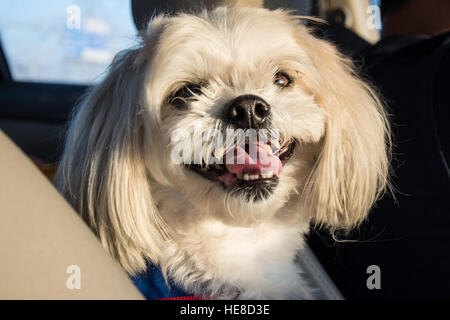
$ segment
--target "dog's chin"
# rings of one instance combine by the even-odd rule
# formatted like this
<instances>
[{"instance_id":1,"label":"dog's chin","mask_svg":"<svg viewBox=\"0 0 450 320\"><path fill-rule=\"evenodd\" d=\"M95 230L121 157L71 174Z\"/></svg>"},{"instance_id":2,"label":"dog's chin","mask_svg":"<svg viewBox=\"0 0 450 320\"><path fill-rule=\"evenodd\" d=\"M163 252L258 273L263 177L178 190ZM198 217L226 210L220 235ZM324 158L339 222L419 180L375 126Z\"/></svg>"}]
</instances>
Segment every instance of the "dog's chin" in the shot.
<instances>
[{"instance_id":1,"label":"dog's chin","mask_svg":"<svg viewBox=\"0 0 450 320\"><path fill-rule=\"evenodd\" d=\"M246 200L249 202L254 202L268 199L274 192L279 183L279 175L255 170L248 172L230 172L228 166L223 164L201 165L190 164L185 166L187 170L194 172L201 179L206 179L221 186L223 190L231 196ZM291 157L296 143L292 138L280 151L278 157L283 167Z\"/></svg>"}]
</instances>

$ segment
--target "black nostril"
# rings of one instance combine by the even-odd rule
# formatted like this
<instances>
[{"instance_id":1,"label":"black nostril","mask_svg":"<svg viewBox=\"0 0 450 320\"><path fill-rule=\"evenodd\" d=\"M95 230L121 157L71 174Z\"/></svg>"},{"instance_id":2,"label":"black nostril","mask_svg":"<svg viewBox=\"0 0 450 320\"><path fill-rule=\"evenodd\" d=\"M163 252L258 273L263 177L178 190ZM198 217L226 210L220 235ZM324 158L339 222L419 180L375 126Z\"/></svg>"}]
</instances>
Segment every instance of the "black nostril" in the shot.
<instances>
[{"instance_id":1,"label":"black nostril","mask_svg":"<svg viewBox=\"0 0 450 320\"><path fill-rule=\"evenodd\" d=\"M264 103L256 103L254 111L256 116L257 117L262 120L263 120L268 116L270 111L270 107L268 104Z\"/></svg>"},{"instance_id":2,"label":"black nostril","mask_svg":"<svg viewBox=\"0 0 450 320\"><path fill-rule=\"evenodd\" d=\"M227 120L234 125L239 128L247 128L251 127L251 115L248 108L246 104L241 103L238 101L235 102L230 104L228 109Z\"/></svg>"},{"instance_id":3,"label":"black nostril","mask_svg":"<svg viewBox=\"0 0 450 320\"><path fill-rule=\"evenodd\" d=\"M235 120L245 120L247 117L247 111L243 106L239 105L236 105L231 108L231 118Z\"/></svg>"},{"instance_id":4,"label":"black nostril","mask_svg":"<svg viewBox=\"0 0 450 320\"><path fill-rule=\"evenodd\" d=\"M266 120L270 115L270 105L266 103L263 99L253 95L243 95L236 98L229 103L225 111L226 115L227 121L239 128L258 128L265 124Z\"/></svg>"}]
</instances>

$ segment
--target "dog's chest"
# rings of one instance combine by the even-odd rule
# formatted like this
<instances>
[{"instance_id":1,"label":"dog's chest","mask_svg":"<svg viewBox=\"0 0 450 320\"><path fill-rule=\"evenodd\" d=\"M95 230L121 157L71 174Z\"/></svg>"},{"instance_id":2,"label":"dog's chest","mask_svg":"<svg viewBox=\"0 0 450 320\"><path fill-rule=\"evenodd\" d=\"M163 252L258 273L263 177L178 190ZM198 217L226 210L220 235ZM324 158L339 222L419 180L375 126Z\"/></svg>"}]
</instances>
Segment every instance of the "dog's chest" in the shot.
<instances>
[{"instance_id":1,"label":"dog's chest","mask_svg":"<svg viewBox=\"0 0 450 320\"><path fill-rule=\"evenodd\" d=\"M198 226L197 230L192 235L192 247L188 248L192 255L204 261L203 267L216 277L233 286L239 288L240 298L247 299L259 299L309 298L309 290L300 275L301 271L294 261L295 256L304 241L299 227L290 227L278 224L262 224L254 228L233 227L227 226L215 221L210 221Z\"/></svg>"}]
</instances>

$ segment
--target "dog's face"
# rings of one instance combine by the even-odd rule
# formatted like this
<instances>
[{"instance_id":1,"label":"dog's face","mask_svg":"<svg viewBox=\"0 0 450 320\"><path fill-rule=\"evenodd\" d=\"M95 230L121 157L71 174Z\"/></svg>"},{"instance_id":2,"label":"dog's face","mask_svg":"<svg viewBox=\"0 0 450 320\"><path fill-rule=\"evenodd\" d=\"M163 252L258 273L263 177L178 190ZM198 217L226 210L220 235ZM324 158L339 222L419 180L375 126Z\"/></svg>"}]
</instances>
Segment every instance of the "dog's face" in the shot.
<instances>
[{"instance_id":1,"label":"dog's face","mask_svg":"<svg viewBox=\"0 0 450 320\"><path fill-rule=\"evenodd\" d=\"M89 94L73 122L57 178L59 187L99 234L106 246L127 270L135 271L144 265L143 256L157 261L157 250L176 228L183 228L183 222L215 218L227 224L243 226L273 218L277 214L288 214L306 217L333 227L350 227L362 221L386 183L388 163L387 147L388 127L382 107L370 88L355 76L348 61L329 44L313 37L298 19L282 11L220 8L198 14L154 18L143 38L142 46L119 55L112 64L108 77Z\"/></svg>"},{"instance_id":2,"label":"dog's face","mask_svg":"<svg viewBox=\"0 0 450 320\"><path fill-rule=\"evenodd\" d=\"M296 38L293 27L278 15L268 11L237 11L231 14L222 8L199 17L187 15L155 22L159 24L159 45L155 47L148 74L147 112L161 116L158 125L151 129L149 136L153 137L148 145L149 156L147 165L155 180L181 192L199 208L218 215L231 215L235 218L262 218L271 215L288 201L290 197L301 192L301 186L319 154L314 154L311 144L317 144L325 132L326 111L320 108L312 93L304 83L303 74L314 71L310 58ZM174 161L174 151L187 140L189 147L183 150L183 161ZM234 134L244 134L247 140L229 139ZM255 161L250 161L252 146L259 155ZM150 116L146 123L156 123ZM225 151L234 152L234 159ZM257 134L267 132L267 138ZM219 161L211 161L214 156ZM224 146L221 150L218 141Z\"/></svg>"}]
</instances>

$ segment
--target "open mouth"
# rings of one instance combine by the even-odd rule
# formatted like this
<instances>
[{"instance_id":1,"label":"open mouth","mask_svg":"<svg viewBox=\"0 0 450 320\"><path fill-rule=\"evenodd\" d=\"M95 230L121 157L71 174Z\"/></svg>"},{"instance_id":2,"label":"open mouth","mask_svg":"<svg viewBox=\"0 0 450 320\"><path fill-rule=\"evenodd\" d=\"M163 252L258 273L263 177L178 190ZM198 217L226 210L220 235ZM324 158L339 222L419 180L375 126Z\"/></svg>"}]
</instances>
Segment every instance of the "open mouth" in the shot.
<instances>
[{"instance_id":1,"label":"open mouth","mask_svg":"<svg viewBox=\"0 0 450 320\"><path fill-rule=\"evenodd\" d=\"M224 160L225 164L192 164L186 166L188 168L207 179L219 182L227 189L232 192L245 193L251 194L254 199L258 199L265 198L272 193L277 184L284 165L291 157L295 148L295 139L290 139L282 144L278 151L271 143L264 144L256 142L252 144L246 143L244 148L237 146L234 149L234 155L226 157Z\"/></svg>"}]
</instances>

